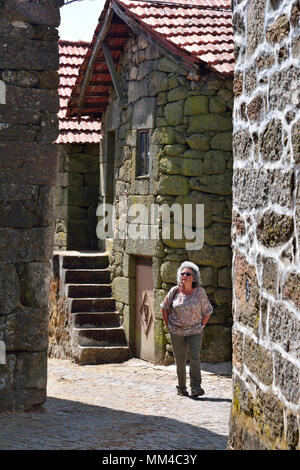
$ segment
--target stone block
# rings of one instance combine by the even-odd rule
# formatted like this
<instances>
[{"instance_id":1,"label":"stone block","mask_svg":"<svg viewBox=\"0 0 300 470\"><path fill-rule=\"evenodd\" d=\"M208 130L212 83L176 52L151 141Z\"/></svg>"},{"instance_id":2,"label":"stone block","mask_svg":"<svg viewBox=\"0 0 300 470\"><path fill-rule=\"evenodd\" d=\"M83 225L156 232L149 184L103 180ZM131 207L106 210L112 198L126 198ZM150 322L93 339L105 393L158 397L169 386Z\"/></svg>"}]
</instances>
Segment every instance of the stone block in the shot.
<instances>
[{"instance_id":1,"label":"stone block","mask_svg":"<svg viewBox=\"0 0 300 470\"><path fill-rule=\"evenodd\" d=\"M224 133L219 133L214 136L211 140L210 145L212 149L214 149L226 151L232 151L232 133L230 132L222 132Z\"/></svg>"},{"instance_id":2,"label":"stone block","mask_svg":"<svg viewBox=\"0 0 300 470\"><path fill-rule=\"evenodd\" d=\"M264 36L264 28L265 8L265 4L264 0L252 0L247 4L246 16L246 44L247 42L246 53L247 57L250 57L254 52L259 44L263 42Z\"/></svg>"},{"instance_id":3,"label":"stone block","mask_svg":"<svg viewBox=\"0 0 300 470\"><path fill-rule=\"evenodd\" d=\"M172 157L170 158L161 158L159 162L159 167L162 172L168 174L172 175L181 174L181 168L183 160L180 158Z\"/></svg>"},{"instance_id":4,"label":"stone block","mask_svg":"<svg viewBox=\"0 0 300 470\"><path fill-rule=\"evenodd\" d=\"M14 386L17 388L39 389L42 390L46 389L47 377L47 350L42 352L20 352L17 356L16 364L14 374Z\"/></svg>"},{"instance_id":5,"label":"stone block","mask_svg":"<svg viewBox=\"0 0 300 470\"><path fill-rule=\"evenodd\" d=\"M137 101L141 98L145 98L145 97L149 96L149 94L148 85L150 88L150 84L148 84L148 79L143 79L145 80L137 81L130 81L128 85L128 103L133 103Z\"/></svg>"},{"instance_id":6,"label":"stone block","mask_svg":"<svg viewBox=\"0 0 300 470\"><path fill-rule=\"evenodd\" d=\"M251 265L243 254L237 250L235 254L233 269L233 285L235 293L235 305L234 312L235 320L253 329L256 331L258 327L260 311L260 285L259 287L255 266Z\"/></svg>"},{"instance_id":7,"label":"stone block","mask_svg":"<svg viewBox=\"0 0 300 470\"><path fill-rule=\"evenodd\" d=\"M177 73L182 75L186 75L186 70L182 68L174 61L173 61L167 57L162 57L164 58L160 59L158 66L158 70L169 73Z\"/></svg>"},{"instance_id":8,"label":"stone block","mask_svg":"<svg viewBox=\"0 0 300 470\"><path fill-rule=\"evenodd\" d=\"M160 272L161 277L162 281L163 282L171 284L176 284L177 286L177 271L181 264L181 262L177 262L167 261L161 265Z\"/></svg>"},{"instance_id":9,"label":"stone block","mask_svg":"<svg viewBox=\"0 0 300 470\"><path fill-rule=\"evenodd\" d=\"M204 174L211 175L222 174L225 172L226 166L226 155L223 151L213 150L215 151L211 151L205 152L204 165Z\"/></svg>"},{"instance_id":10,"label":"stone block","mask_svg":"<svg viewBox=\"0 0 300 470\"><path fill-rule=\"evenodd\" d=\"M190 148L194 150L199 150L203 152L209 149L210 145L211 137L206 135L200 134L191 134L193 135L189 135L185 138Z\"/></svg>"},{"instance_id":11,"label":"stone block","mask_svg":"<svg viewBox=\"0 0 300 470\"><path fill-rule=\"evenodd\" d=\"M231 304L232 300L232 290L230 289L214 289L213 297L215 302L217 306L221 306L225 304Z\"/></svg>"},{"instance_id":12,"label":"stone block","mask_svg":"<svg viewBox=\"0 0 300 470\"><path fill-rule=\"evenodd\" d=\"M232 286L232 282L231 269L229 268L223 268L218 271L218 284L220 287L231 288Z\"/></svg>"},{"instance_id":13,"label":"stone block","mask_svg":"<svg viewBox=\"0 0 300 470\"><path fill-rule=\"evenodd\" d=\"M155 144L166 145L173 144L175 140L175 135L174 128L172 127L165 127L161 128L157 128L154 132L151 141L151 143Z\"/></svg>"},{"instance_id":14,"label":"stone block","mask_svg":"<svg viewBox=\"0 0 300 470\"><path fill-rule=\"evenodd\" d=\"M244 334L236 328L233 325L232 332L232 346L233 350L232 359L233 366L240 372L238 373L242 373L243 369L244 357L243 353L244 349L243 347L244 341ZM238 407L242 407L247 410L249 406L243 407L244 400L242 401L241 402L239 398L239 402ZM236 407L236 400L235 397L233 402ZM238 380L236 376L234 381ZM235 390L234 392L234 397L235 395Z\"/></svg>"},{"instance_id":15,"label":"stone block","mask_svg":"<svg viewBox=\"0 0 300 470\"><path fill-rule=\"evenodd\" d=\"M182 123L183 121L183 113L184 101L180 100L181 101L176 101L172 103L167 104L165 107L164 112L164 116L169 126L176 126Z\"/></svg>"},{"instance_id":16,"label":"stone block","mask_svg":"<svg viewBox=\"0 0 300 470\"><path fill-rule=\"evenodd\" d=\"M12 182L14 184L42 184L40 185L56 184L58 157L57 148L53 145L38 145L32 142L5 142L0 145L0 157L1 165L0 184ZM8 154L11 158L6 158Z\"/></svg>"},{"instance_id":17,"label":"stone block","mask_svg":"<svg viewBox=\"0 0 300 470\"><path fill-rule=\"evenodd\" d=\"M198 160L186 159L186 158L182 160L181 170L181 174L185 176L197 176L202 175L204 171L204 167L203 162L202 160Z\"/></svg>"},{"instance_id":18,"label":"stone block","mask_svg":"<svg viewBox=\"0 0 300 470\"><path fill-rule=\"evenodd\" d=\"M274 45L276 43L280 43L283 39L289 35L290 27L289 19L288 18L286 14L282 14L276 21L276 22L268 27L266 33L266 41Z\"/></svg>"},{"instance_id":19,"label":"stone block","mask_svg":"<svg viewBox=\"0 0 300 470\"><path fill-rule=\"evenodd\" d=\"M124 304L129 305L135 305L135 280L123 277L115 277L112 282L112 295L115 300Z\"/></svg>"},{"instance_id":20,"label":"stone block","mask_svg":"<svg viewBox=\"0 0 300 470\"><path fill-rule=\"evenodd\" d=\"M269 248L277 247L286 243L292 237L294 230L294 226L293 217L284 215L278 214L270 210L271 211L267 211L259 218L256 230L257 239L265 246Z\"/></svg>"},{"instance_id":21,"label":"stone block","mask_svg":"<svg viewBox=\"0 0 300 470\"><path fill-rule=\"evenodd\" d=\"M132 125L133 129L150 129L154 128L155 117L156 111L156 98L142 98L134 104L134 109L132 117Z\"/></svg>"},{"instance_id":22,"label":"stone block","mask_svg":"<svg viewBox=\"0 0 300 470\"><path fill-rule=\"evenodd\" d=\"M300 274L296 272L291 272L293 273L289 273L284 283L283 290L283 297L285 300L289 300L293 302L298 309L300 309Z\"/></svg>"},{"instance_id":23,"label":"stone block","mask_svg":"<svg viewBox=\"0 0 300 470\"><path fill-rule=\"evenodd\" d=\"M300 99L299 78L299 70L293 65L288 66L290 67L276 71L271 77L269 88L269 99L270 111L278 109L278 110L282 110L288 105L293 107L297 107L299 103Z\"/></svg>"},{"instance_id":24,"label":"stone block","mask_svg":"<svg viewBox=\"0 0 300 470\"><path fill-rule=\"evenodd\" d=\"M195 250L197 251L192 250L188 251L188 259L196 264L200 266L208 266L217 267L230 266L231 262L231 248L224 246L210 246L205 244L201 250Z\"/></svg>"},{"instance_id":25,"label":"stone block","mask_svg":"<svg viewBox=\"0 0 300 470\"><path fill-rule=\"evenodd\" d=\"M151 73L149 77L149 95L151 96L155 96L159 94L160 93L168 91L169 86L168 81L168 75L162 71L156 71L152 73Z\"/></svg>"},{"instance_id":26,"label":"stone block","mask_svg":"<svg viewBox=\"0 0 300 470\"><path fill-rule=\"evenodd\" d=\"M256 422L262 435L272 448L274 446L274 442L280 442L283 437L284 427L283 404L271 391L264 392L258 388L258 390L253 407L253 411Z\"/></svg>"},{"instance_id":27,"label":"stone block","mask_svg":"<svg viewBox=\"0 0 300 470\"><path fill-rule=\"evenodd\" d=\"M246 208L250 210L254 208L264 207L269 203L281 205L283 207L290 207L292 203L293 173L292 171L281 169L270 169L262 168L258 169L248 166L246 168L235 170L233 177L233 185L235 189L235 204L241 209ZM279 192L277 188L281 189Z\"/></svg>"},{"instance_id":28,"label":"stone block","mask_svg":"<svg viewBox=\"0 0 300 470\"><path fill-rule=\"evenodd\" d=\"M99 163L98 158L97 156L89 155L81 153L73 153L71 156L69 163L69 172L80 173L96 173L99 171L98 168Z\"/></svg>"},{"instance_id":29,"label":"stone block","mask_svg":"<svg viewBox=\"0 0 300 470\"><path fill-rule=\"evenodd\" d=\"M184 110L184 114L187 115L207 114L208 112L208 97L204 95L198 95L200 96L195 95L197 96L191 96L186 100Z\"/></svg>"},{"instance_id":30,"label":"stone block","mask_svg":"<svg viewBox=\"0 0 300 470\"><path fill-rule=\"evenodd\" d=\"M7 352L12 351L46 351L48 347L48 311L47 307L36 309L31 309L20 307L11 315L0 316L0 340L5 342ZM49 283L48 286L48 292L47 301L49 296Z\"/></svg>"},{"instance_id":31,"label":"stone block","mask_svg":"<svg viewBox=\"0 0 300 470\"><path fill-rule=\"evenodd\" d=\"M283 304L277 303L271 303L269 311L269 336L271 341L279 345L288 353L296 359L300 359L300 323L293 312L287 309Z\"/></svg>"},{"instance_id":32,"label":"stone block","mask_svg":"<svg viewBox=\"0 0 300 470\"><path fill-rule=\"evenodd\" d=\"M204 205L204 227L208 226L212 220L212 213L213 201L211 197L204 193L196 191L192 191L188 194L183 196L178 196L175 201L176 204L180 204L184 211L184 204L191 204L195 210L193 210L192 219L192 225L195 226L197 221L196 217L197 215L196 211L197 205Z\"/></svg>"},{"instance_id":33,"label":"stone block","mask_svg":"<svg viewBox=\"0 0 300 470\"><path fill-rule=\"evenodd\" d=\"M223 326L210 324L206 326L204 330L203 336L203 340L201 352L201 362L226 362L231 361L231 343L232 345L231 336L231 328L227 328Z\"/></svg>"},{"instance_id":34,"label":"stone block","mask_svg":"<svg viewBox=\"0 0 300 470\"><path fill-rule=\"evenodd\" d=\"M299 385L300 381L300 372L299 367L283 357L277 352L275 352L275 362L274 366L275 374L275 386L279 387L279 388L287 400L296 405L298 403L300 396L300 389Z\"/></svg>"},{"instance_id":35,"label":"stone block","mask_svg":"<svg viewBox=\"0 0 300 470\"><path fill-rule=\"evenodd\" d=\"M238 131L233 134L232 144L233 148L233 155L235 159L240 160L246 160L250 158L252 150L252 146L253 144L251 136L248 130L246 129L239 129ZM221 134L216 134L219 135Z\"/></svg>"},{"instance_id":36,"label":"stone block","mask_svg":"<svg viewBox=\"0 0 300 470\"><path fill-rule=\"evenodd\" d=\"M57 31L53 30L56 36L55 40L51 42L45 40L21 38L19 41L12 37L10 38L6 37L5 40L0 43L1 68L9 70L25 70L34 71L57 70L59 67L59 60L57 46Z\"/></svg>"},{"instance_id":37,"label":"stone block","mask_svg":"<svg viewBox=\"0 0 300 470\"><path fill-rule=\"evenodd\" d=\"M151 239L141 239L133 240L129 238L126 239L125 250L127 254L138 256L155 256L161 258L164 256L164 250L163 245L161 240Z\"/></svg>"},{"instance_id":38,"label":"stone block","mask_svg":"<svg viewBox=\"0 0 300 470\"><path fill-rule=\"evenodd\" d=\"M267 292L271 294L275 297L277 296L278 272L278 263L275 259L263 257L263 261L262 262L263 266L262 273L262 286Z\"/></svg>"},{"instance_id":39,"label":"stone block","mask_svg":"<svg viewBox=\"0 0 300 470\"><path fill-rule=\"evenodd\" d=\"M0 228L0 245L3 249L0 253L0 262L7 263L25 262L49 260L52 256L52 252L53 226L49 227L41 227L20 230L11 228ZM30 239L30 245L28 242Z\"/></svg>"},{"instance_id":40,"label":"stone block","mask_svg":"<svg viewBox=\"0 0 300 470\"><path fill-rule=\"evenodd\" d=\"M174 157L183 156L184 153L187 147L184 145L178 144L174 144L172 145L166 145L164 149L166 154L166 155Z\"/></svg>"},{"instance_id":41,"label":"stone block","mask_svg":"<svg viewBox=\"0 0 300 470\"><path fill-rule=\"evenodd\" d=\"M260 152L265 162L272 162L280 160L282 157L283 148L282 141L282 125L281 121L277 119L273 119L268 123L263 131L260 136L259 140Z\"/></svg>"},{"instance_id":42,"label":"stone block","mask_svg":"<svg viewBox=\"0 0 300 470\"><path fill-rule=\"evenodd\" d=\"M230 245L231 243L231 226L229 225L215 223L210 226L211 227L206 227L205 230L204 235L204 239L206 244L215 246L216 245Z\"/></svg>"},{"instance_id":43,"label":"stone block","mask_svg":"<svg viewBox=\"0 0 300 470\"><path fill-rule=\"evenodd\" d=\"M232 191L232 173L223 173L225 174L209 175L202 176L190 178L190 186L192 190L201 191L207 193L223 195L231 195Z\"/></svg>"},{"instance_id":44,"label":"stone block","mask_svg":"<svg viewBox=\"0 0 300 470\"><path fill-rule=\"evenodd\" d=\"M16 270L15 266L11 264L0 264L0 303L1 307L0 311L0 315L6 315L13 311L17 307L20 302L20 295L21 291L19 279Z\"/></svg>"},{"instance_id":45,"label":"stone block","mask_svg":"<svg viewBox=\"0 0 300 470\"><path fill-rule=\"evenodd\" d=\"M54 113L56 114L59 110L59 104L57 92L56 90L42 89L30 88L18 87L10 85L7 85L6 90L6 96L7 104L15 107L19 109L25 108L40 112L45 111L49 113Z\"/></svg>"},{"instance_id":46,"label":"stone block","mask_svg":"<svg viewBox=\"0 0 300 470\"><path fill-rule=\"evenodd\" d=\"M253 374L257 376L265 385L272 385L273 379L273 357L270 351L265 348L251 339L251 338L247 336L245 337L244 356L245 364Z\"/></svg>"},{"instance_id":47,"label":"stone block","mask_svg":"<svg viewBox=\"0 0 300 470\"><path fill-rule=\"evenodd\" d=\"M299 120L292 125L291 134L291 139L293 152L293 156L295 163L299 163L300 161L300 119L297 119Z\"/></svg>"},{"instance_id":48,"label":"stone block","mask_svg":"<svg viewBox=\"0 0 300 470\"><path fill-rule=\"evenodd\" d=\"M168 101L171 102L172 102L185 99L187 96L187 91L186 87L176 87L178 88L174 88L168 92L167 97Z\"/></svg>"},{"instance_id":49,"label":"stone block","mask_svg":"<svg viewBox=\"0 0 300 470\"><path fill-rule=\"evenodd\" d=\"M185 176L169 175L162 175L159 182L159 193L165 195L184 195L188 194L189 190L189 183L188 178L184 177Z\"/></svg>"},{"instance_id":50,"label":"stone block","mask_svg":"<svg viewBox=\"0 0 300 470\"><path fill-rule=\"evenodd\" d=\"M21 288L21 302L23 306L32 307L47 307L49 300L49 294L50 276L51 274L49 262L32 262L18 265L17 270Z\"/></svg>"},{"instance_id":51,"label":"stone block","mask_svg":"<svg viewBox=\"0 0 300 470\"><path fill-rule=\"evenodd\" d=\"M223 99L219 97L215 96L214 97L210 97L209 104L209 111L212 113L217 113L217 114L226 112L227 106L227 105Z\"/></svg>"},{"instance_id":52,"label":"stone block","mask_svg":"<svg viewBox=\"0 0 300 470\"><path fill-rule=\"evenodd\" d=\"M220 114L216 114L210 113L212 114L207 114L191 116L188 131L190 133L200 133L210 131L228 131L232 130L232 119L231 115L225 116Z\"/></svg>"}]
</instances>

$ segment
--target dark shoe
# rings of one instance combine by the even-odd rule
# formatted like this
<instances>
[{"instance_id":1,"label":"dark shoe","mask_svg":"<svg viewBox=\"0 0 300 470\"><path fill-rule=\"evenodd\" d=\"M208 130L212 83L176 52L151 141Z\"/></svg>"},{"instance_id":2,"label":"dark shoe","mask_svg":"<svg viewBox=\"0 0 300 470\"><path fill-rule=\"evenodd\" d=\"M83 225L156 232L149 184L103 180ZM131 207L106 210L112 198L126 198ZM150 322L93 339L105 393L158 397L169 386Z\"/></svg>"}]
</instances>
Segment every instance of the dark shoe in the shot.
<instances>
[{"instance_id":1,"label":"dark shoe","mask_svg":"<svg viewBox=\"0 0 300 470\"><path fill-rule=\"evenodd\" d=\"M183 396L189 396L188 393L187 389L185 387L181 387L177 386L177 394Z\"/></svg>"},{"instance_id":2,"label":"dark shoe","mask_svg":"<svg viewBox=\"0 0 300 470\"><path fill-rule=\"evenodd\" d=\"M205 391L200 387L201 388L193 389L191 391L191 395L189 396L193 397L196 397L204 395Z\"/></svg>"}]
</instances>

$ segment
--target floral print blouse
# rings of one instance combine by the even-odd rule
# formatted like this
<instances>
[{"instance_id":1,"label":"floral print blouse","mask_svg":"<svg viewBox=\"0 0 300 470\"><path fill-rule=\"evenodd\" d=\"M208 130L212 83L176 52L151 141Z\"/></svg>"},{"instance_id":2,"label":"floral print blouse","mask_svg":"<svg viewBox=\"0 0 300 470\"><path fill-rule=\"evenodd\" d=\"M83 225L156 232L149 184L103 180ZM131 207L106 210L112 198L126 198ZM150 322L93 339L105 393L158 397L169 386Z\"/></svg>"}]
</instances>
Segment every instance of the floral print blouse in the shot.
<instances>
[{"instance_id":1,"label":"floral print blouse","mask_svg":"<svg viewBox=\"0 0 300 470\"><path fill-rule=\"evenodd\" d=\"M172 308L168 318L168 327L170 332L177 335L187 336L197 334L201 332L203 328L201 324L203 316L209 315L214 311L205 291L202 287L197 287L192 294L187 295L180 292L178 286L172 287L164 300L159 306L166 311L172 303Z\"/></svg>"}]
</instances>

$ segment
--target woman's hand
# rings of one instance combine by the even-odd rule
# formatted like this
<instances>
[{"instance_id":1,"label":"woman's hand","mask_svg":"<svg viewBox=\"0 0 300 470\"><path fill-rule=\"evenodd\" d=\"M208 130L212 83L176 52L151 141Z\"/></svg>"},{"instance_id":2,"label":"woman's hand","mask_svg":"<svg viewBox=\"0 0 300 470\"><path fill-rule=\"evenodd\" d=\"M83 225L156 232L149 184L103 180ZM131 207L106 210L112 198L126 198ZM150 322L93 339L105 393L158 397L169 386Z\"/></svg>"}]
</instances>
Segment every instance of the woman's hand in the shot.
<instances>
[{"instance_id":1,"label":"woman's hand","mask_svg":"<svg viewBox=\"0 0 300 470\"><path fill-rule=\"evenodd\" d=\"M204 328L210 316L211 315L205 315L207 316L203 316L201 324L203 328Z\"/></svg>"}]
</instances>

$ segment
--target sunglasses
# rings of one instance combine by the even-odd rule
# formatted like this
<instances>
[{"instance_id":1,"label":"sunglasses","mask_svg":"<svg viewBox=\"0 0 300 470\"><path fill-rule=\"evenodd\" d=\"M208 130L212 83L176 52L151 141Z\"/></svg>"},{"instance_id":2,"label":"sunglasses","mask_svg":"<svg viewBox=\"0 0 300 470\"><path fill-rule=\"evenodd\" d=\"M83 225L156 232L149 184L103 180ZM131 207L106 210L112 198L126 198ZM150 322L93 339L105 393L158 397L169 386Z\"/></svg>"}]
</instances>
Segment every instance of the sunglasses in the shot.
<instances>
[{"instance_id":1,"label":"sunglasses","mask_svg":"<svg viewBox=\"0 0 300 470\"><path fill-rule=\"evenodd\" d=\"M181 272L181 276L192 276L192 273L187 272L183 272L182 274Z\"/></svg>"}]
</instances>

